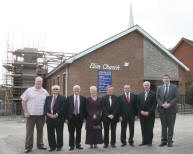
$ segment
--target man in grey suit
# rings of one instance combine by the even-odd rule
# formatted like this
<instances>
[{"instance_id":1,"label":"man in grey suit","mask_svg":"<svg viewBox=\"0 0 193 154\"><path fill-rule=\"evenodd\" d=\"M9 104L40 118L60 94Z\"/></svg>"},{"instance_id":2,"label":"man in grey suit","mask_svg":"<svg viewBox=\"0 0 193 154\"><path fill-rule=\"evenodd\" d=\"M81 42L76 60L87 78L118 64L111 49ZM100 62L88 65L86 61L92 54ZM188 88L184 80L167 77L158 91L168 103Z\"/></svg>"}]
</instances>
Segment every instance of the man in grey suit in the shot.
<instances>
[{"instance_id":1,"label":"man in grey suit","mask_svg":"<svg viewBox=\"0 0 193 154\"><path fill-rule=\"evenodd\" d=\"M178 113L177 101L178 103L179 95L178 88L174 85L170 83L170 76L166 74L166 75L163 76L163 85L157 89L156 100L157 98L158 108L158 112L160 113L160 117L162 128L162 134L160 147L162 147L168 144L168 147L172 147L173 145L173 139L172 141L173 135L175 122L176 116L177 111Z\"/></svg>"}]
</instances>

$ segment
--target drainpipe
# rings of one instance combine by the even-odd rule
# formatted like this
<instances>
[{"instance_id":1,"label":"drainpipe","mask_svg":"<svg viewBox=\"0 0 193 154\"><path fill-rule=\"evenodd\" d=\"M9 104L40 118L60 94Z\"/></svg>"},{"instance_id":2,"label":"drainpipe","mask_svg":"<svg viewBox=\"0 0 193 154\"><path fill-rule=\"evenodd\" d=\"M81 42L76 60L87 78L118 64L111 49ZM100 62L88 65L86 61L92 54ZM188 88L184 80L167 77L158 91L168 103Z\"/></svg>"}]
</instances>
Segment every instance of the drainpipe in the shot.
<instances>
[{"instance_id":1,"label":"drainpipe","mask_svg":"<svg viewBox=\"0 0 193 154\"><path fill-rule=\"evenodd\" d=\"M69 65L66 66L66 71L65 84L65 95L67 98L68 94L68 79L69 69Z\"/></svg>"}]
</instances>

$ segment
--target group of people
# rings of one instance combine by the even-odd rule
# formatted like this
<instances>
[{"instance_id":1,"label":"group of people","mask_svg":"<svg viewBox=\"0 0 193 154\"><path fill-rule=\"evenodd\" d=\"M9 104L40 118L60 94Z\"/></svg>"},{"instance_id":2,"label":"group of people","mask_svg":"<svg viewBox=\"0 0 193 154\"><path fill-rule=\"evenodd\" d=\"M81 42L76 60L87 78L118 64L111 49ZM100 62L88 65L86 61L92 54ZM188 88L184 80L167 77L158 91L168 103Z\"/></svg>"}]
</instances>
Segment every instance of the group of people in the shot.
<instances>
[{"instance_id":1,"label":"group of people","mask_svg":"<svg viewBox=\"0 0 193 154\"><path fill-rule=\"evenodd\" d=\"M163 77L163 85L158 88L156 93L150 90L150 81L145 81L143 84L144 90L140 93L138 95L131 93L131 88L129 84L124 85L124 93L118 97L114 95L114 87L111 85L107 86L107 94L101 98L97 96L97 90L96 86L90 86L90 96L86 98L80 95L80 86L76 84L73 88L73 95L66 97L60 95L60 86L56 85L52 86L52 94L49 96L48 92L42 87L42 77L36 77L34 87L28 88L21 96L24 115L27 119L26 124L26 130L25 153L31 152L33 145L34 126L36 125L37 131L37 148L45 150L46 148L43 143L43 128L46 118L47 127L48 141L50 149L48 150L51 152L55 150L61 151L63 144L63 133L64 123L68 124L69 138L69 150L79 149L83 149L81 145L81 131L83 122L86 122L85 129L86 127L86 139L85 144L90 145L90 148L97 148L97 144L104 144L104 148L108 148L109 143L113 149L116 147L116 130L117 122L121 121L121 147L123 147L127 144L126 133L128 123L129 125L129 135L128 142L130 146L134 146L134 124L136 119L139 118L141 126L142 138L142 143L138 146L152 146L154 122L155 120L155 111L157 106L160 117L162 127L161 142L160 146L162 147L168 144L168 148L173 146L173 138L176 115L177 111L177 104L179 96L178 88L174 85L170 83L170 76L166 74ZM111 141L109 138L109 130L111 130ZM104 127L104 138L102 135L102 130Z\"/></svg>"}]
</instances>

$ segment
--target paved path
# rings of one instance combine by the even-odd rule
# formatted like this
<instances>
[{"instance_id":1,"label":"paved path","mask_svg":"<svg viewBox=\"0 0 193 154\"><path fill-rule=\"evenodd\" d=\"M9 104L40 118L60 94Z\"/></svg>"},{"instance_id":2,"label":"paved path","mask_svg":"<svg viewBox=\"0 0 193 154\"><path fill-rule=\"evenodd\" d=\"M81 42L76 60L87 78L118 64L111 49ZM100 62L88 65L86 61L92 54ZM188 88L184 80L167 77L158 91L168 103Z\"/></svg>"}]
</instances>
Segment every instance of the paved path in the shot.
<instances>
[{"instance_id":1,"label":"paved path","mask_svg":"<svg viewBox=\"0 0 193 154\"><path fill-rule=\"evenodd\" d=\"M84 148L84 150L75 150L71 152L68 151L68 132L66 123L64 129L64 145L63 150L59 152L55 151L51 153L56 154L64 154L62 153L71 154L129 154L184 154L193 154L193 115L177 115L175 130L174 141L174 147L170 148L166 147L159 147L161 130L160 120L156 119L155 123L154 134L153 146L149 147L145 146L141 147L137 146L141 143L141 133L139 121L136 121L135 126L135 135L134 139L135 143L135 147L131 147L128 145L125 147L120 147L121 143L120 142L120 123L118 124L117 133L117 147L113 148L103 149L103 145L99 145L99 149L89 149L89 146L84 144L85 138L85 128L83 125L82 134L82 145ZM25 127L25 122L23 118L19 117L15 118L5 117L0 117L0 154L20 154L24 153ZM48 153L47 149L46 151L38 150L35 145L31 154L46 154ZM44 127L45 132L44 137L45 144L48 145L47 140L47 136L46 127ZM36 137L34 139L36 142ZM127 130L127 134L129 133Z\"/></svg>"}]
</instances>

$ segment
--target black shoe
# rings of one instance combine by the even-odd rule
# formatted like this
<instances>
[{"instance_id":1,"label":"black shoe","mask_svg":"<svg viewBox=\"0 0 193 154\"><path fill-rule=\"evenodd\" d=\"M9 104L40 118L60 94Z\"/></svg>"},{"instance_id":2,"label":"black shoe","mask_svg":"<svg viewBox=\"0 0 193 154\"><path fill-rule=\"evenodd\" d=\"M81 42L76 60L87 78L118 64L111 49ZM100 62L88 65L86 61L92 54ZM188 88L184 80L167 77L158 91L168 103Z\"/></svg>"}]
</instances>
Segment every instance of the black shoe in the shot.
<instances>
[{"instance_id":1,"label":"black shoe","mask_svg":"<svg viewBox=\"0 0 193 154\"><path fill-rule=\"evenodd\" d=\"M94 148L98 148L97 144L94 144Z\"/></svg>"},{"instance_id":2,"label":"black shoe","mask_svg":"<svg viewBox=\"0 0 193 154\"><path fill-rule=\"evenodd\" d=\"M146 144L147 143L143 143L139 144L139 146L145 146Z\"/></svg>"},{"instance_id":3,"label":"black shoe","mask_svg":"<svg viewBox=\"0 0 193 154\"><path fill-rule=\"evenodd\" d=\"M57 148L57 151L61 151L62 148Z\"/></svg>"},{"instance_id":4,"label":"black shoe","mask_svg":"<svg viewBox=\"0 0 193 154\"><path fill-rule=\"evenodd\" d=\"M126 143L122 143L121 147L122 147L126 146Z\"/></svg>"},{"instance_id":5,"label":"black shoe","mask_svg":"<svg viewBox=\"0 0 193 154\"><path fill-rule=\"evenodd\" d=\"M112 144L111 147L114 148L116 147L115 144Z\"/></svg>"},{"instance_id":6,"label":"black shoe","mask_svg":"<svg viewBox=\"0 0 193 154\"><path fill-rule=\"evenodd\" d=\"M47 148L43 146L42 147L38 147L38 149L42 150L46 150Z\"/></svg>"},{"instance_id":7,"label":"black shoe","mask_svg":"<svg viewBox=\"0 0 193 154\"><path fill-rule=\"evenodd\" d=\"M129 142L130 146L134 147L134 143L130 143Z\"/></svg>"},{"instance_id":8,"label":"black shoe","mask_svg":"<svg viewBox=\"0 0 193 154\"><path fill-rule=\"evenodd\" d=\"M102 147L104 148L108 148L108 145L106 144Z\"/></svg>"},{"instance_id":9,"label":"black shoe","mask_svg":"<svg viewBox=\"0 0 193 154\"><path fill-rule=\"evenodd\" d=\"M152 145L152 143L147 144L150 148Z\"/></svg>"},{"instance_id":10,"label":"black shoe","mask_svg":"<svg viewBox=\"0 0 193 154\"><path fill-rule=\"evenodd\" d=\"M77 147L75 148L81 150L83 149L81 146L79 146Z\"/></svg>"},{"instance_id":11,"label":"black shoe","mask_svg":"<svg viewBox=\"0 0 193 154\"><path fill-rule=\"evenodd\" d=\"M55 148L52 148L48 151L51 152L55 150Z\"/></svg>"},{"instance_id":12,"label":"black shoe","mask_svg":"<svg viewBox=\"0 0 193 154\"><path fill-rule=\"evenodd\" d=\"M170 143L169 141L168 146L169 147L173 147L173 143Z\"/></svg>"},{"instance_id":13,"label":"black shoe","mask_svg":"<svg viewBox=\"0 0 193 154\"><path fill-rule=\"evenodd\" d=\"M74 150L74 147L70 147L69 151L70 151Z\"/></svg>"},{"instance_id":14,"label":"black shoe","mask_svg":"<svg viewBox=\"0 0 193 154\"><path fill-rule=\"evenodd\" d=\"M90 148L93 149L93 145L91 143Z\"/></svg>"},{"instance_id":15,"label":"black shoe","mask_svg":"<svg viewBox=\"0 0 193 154\"><path fill-rule=\"evenodd\" d=\"M24 153L28 153L32 151L31 149L25 149Z\"/></svg>"},{"instance_id":16,"label":"black shoe","mask_svg":"<svg viewBox=\"0 0 193 154\"><path fill-rule=\"evenodd\" d=\"M158 146L162 147L167 145L167 143L163 142Z\"/></svg>"}]
</instances>

